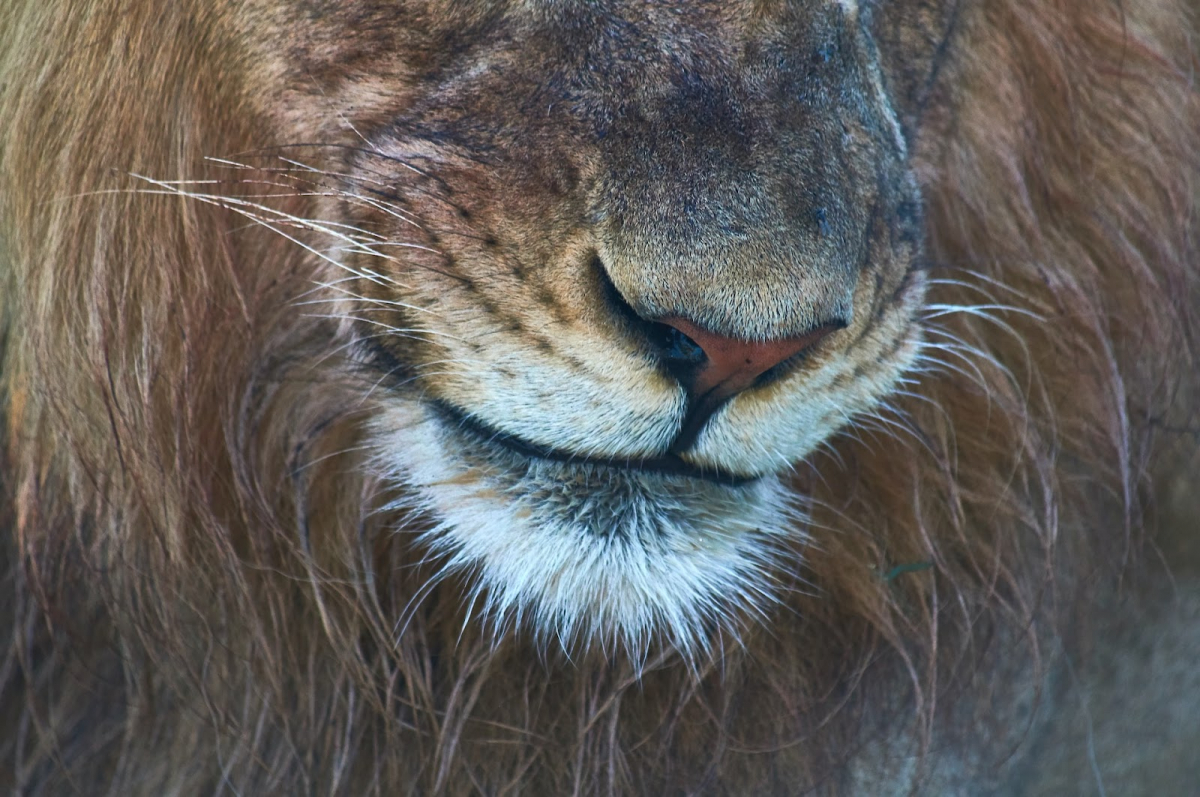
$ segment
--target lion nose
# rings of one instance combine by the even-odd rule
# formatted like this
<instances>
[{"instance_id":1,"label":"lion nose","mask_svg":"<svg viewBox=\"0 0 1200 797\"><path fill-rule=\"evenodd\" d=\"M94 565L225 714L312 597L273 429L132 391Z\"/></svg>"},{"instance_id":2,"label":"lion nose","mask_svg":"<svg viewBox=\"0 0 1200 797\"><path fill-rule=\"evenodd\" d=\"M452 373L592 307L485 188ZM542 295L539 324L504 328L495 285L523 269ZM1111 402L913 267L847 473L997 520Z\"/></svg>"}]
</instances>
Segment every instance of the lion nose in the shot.
<instances>
[{"instance_id":1,"label":"lion nose","mask_svg":"<svg viewBox=\"0 0 1200 797\"><path fill-rule=\"evenodd\" d=\"M670 317L656 320L674 330L666 356L668 363L694 399L711 406L751 386L770 370L814 345L831 333L846 326L843 322L823 324L801 335L762 341L745 341L711 332L684 318Z\"/></svg>"},{"instance_id":2,"label":"lion nose","mask_svg":"<svg viewBox=\"0 0 1200 797\"><path fill-rule=\"evenodd\" d=\"M710 417L731 397L757 383L770 371L786 361L810 348L833 332L845 327L847 322L839 320L819 325L800 335L760 341L747 341L711 332L686 319L678 317L665 317L655 320L660 329L669 331L662 346L667 367L689 392L689 408L679 433L671 446L672 453L681 454L693 445Z\"/></svg>"}]
</instances>

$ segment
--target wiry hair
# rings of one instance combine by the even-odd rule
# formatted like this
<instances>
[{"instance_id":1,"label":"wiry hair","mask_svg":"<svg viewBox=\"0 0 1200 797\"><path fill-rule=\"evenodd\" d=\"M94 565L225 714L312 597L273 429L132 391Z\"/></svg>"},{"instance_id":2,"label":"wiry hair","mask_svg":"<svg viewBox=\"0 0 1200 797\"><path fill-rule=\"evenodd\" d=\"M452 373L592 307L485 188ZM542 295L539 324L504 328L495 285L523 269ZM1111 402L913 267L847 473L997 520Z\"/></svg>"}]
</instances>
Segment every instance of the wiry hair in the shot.
<instances>
[{"instance_id":1,"label":"wiry hair","mask_svg":"<svg viewBox=\"0 0 1200 797\"><path fill-rule=\"evenodd\" d=\"M6 451L0 478L6 594L0 618L11 639L0 665L0 783L26 794L110 793L667 793L679 789L745 793L839 786L831 776L869 740L916 719L915 749L962 718L944 706L946 691L982 683L1002 694L1008 658L1029 661L1082 594L1138 553L1146 477L1195 404L1197 275L1194 233L1200 124L1193 84L1192 17L1181 1L999 0L963 9L958 40L932 91L916 156L927 204L929 293L923 366L881 412L858 420L791 476L807 517L779 572L783 604L698 669L681 666L668 644L644 662L599 649L566 655L472 621L470 577L435 579L440 564L412 541L434 524L373 475L363 443L376 378L349 366L337 322L297 305L327 295L338 277L287 226L312 227L317 199L295 151L260 150L272 137L252 98L251 66L228 59L235 36L218 3L6 3L0 16L0 304ZM253 151L255 165L231 183L230 166L205 159ZM274 182L270 201L255 201L255 184Z\"/></svg>"}]
</instances>

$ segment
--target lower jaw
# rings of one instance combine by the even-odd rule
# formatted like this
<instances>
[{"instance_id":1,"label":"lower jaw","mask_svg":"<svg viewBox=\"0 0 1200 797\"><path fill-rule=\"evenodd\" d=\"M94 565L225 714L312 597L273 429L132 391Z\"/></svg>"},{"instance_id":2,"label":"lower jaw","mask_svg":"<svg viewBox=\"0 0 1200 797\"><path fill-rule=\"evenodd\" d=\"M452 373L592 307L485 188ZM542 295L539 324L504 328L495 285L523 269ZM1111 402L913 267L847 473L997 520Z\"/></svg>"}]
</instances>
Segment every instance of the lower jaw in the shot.
<instances>
[{"instance_id":1,"label":"lower jaw","mask_svg":"<svg viewBox=\"0 0 1200 797\"><path fill-rule=\"evenodd\" d=\"M381 465L391 450L408 505L435 521L418 535L444 574L466 573L469 586L462 598L498 633L522 627L547 645L618 644L637 655L655 637L690 656L703 651L714 629L736 636L744 620L766 611L775 600L777 573L794 565L795 550L789 542L804 538L802 519L778 476L771 475L735 484L648 469L618 467L603 461L569 461L524 455L492 443L420 404L380 421Z\"/></svg>"}]
</instances>

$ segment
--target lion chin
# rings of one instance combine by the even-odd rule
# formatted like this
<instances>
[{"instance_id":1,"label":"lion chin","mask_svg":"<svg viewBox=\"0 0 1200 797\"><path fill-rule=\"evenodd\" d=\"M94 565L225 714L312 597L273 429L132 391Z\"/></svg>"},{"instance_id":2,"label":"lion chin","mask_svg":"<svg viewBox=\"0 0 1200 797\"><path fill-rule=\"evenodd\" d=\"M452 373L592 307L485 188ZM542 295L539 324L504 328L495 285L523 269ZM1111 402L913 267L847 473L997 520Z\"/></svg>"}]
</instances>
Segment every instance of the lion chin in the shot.
<instances>
[{"instance_id":1,"label":"lion chin","mask_svg":"<svg viewBox=\"0 0 1200 797\"><path fill-rule=\"evenodd\" d=\"M654 636L666 638L681 650L693 655L740 616L761 611L776 598L771 574L778 563L778 539L796 534L799 511L777 473L731 482L699 474L671 473L632 465L551 459L518 451L447 420L428 408L392 409L379 420L379 465L410 492L399 504L437 519L420 537L442 561L442 573L465 572L474 576L474 590L467 598L500 631L521 623L543 639L557 640L570 649L575 642L619 643L639 659Z\"/></svg>"}]
</instances>

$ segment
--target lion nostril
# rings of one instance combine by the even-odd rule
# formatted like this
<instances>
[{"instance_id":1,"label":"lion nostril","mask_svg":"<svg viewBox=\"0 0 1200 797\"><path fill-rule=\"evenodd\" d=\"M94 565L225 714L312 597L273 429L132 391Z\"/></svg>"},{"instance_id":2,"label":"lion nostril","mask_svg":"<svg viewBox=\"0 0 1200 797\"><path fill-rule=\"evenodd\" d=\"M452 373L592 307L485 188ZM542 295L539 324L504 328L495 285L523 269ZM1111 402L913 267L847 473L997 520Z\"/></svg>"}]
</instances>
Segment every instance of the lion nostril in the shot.
<instances>
[{"instance_id":1,"label":"lion nostril","mask_svg":"<svg viewBox=\"0 0 1200 797\"><path fill-rule=\"evenodd\" d=\"M662 335L659 345L665 359L670 363L677 363L690 367L697 367L703 365L707 358L703 348L695 341L680 330L665 324L652 323L656 331Z\"/></svg>"},{"instance_id":2,"label":"lion nostril","mask_svg":"<svg viewBox=\"0 0 1200 797\"><path fill-rule=\"evenodd\" d=\"M612 282L599 256L593 255L591 266L598 277L603 294L616 315L624 319L627 324L649 342L667 369L681 383L688 384L694 376L707 362L707 356L702 346L682 331L668 324L658 323L644 318L628 303Z\"/></svg>"}]
</instances>

